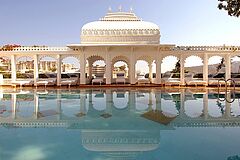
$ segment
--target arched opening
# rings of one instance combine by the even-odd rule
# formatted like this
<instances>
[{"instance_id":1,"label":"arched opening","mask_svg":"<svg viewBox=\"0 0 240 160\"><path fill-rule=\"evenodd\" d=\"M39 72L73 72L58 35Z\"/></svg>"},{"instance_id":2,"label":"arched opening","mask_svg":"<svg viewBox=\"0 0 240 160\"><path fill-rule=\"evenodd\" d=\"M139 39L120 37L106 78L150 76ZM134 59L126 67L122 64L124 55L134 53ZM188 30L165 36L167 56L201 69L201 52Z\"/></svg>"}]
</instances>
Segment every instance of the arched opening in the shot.
<instances>
[{"instance_id":1,"label":"arched opening","mask_svg":"<svg viewBox=\"0 0 240 160\"><path fill-rule=\"evenodd\" d=\"M180 79L180 62L178 58L174 56L170 56L172 55L168 56L165 56L167 57L163 58L161 66L162 80L163 83L167 83L170 79L170 78L174 78L174 79L179 81Z\"/></svg>"},{"instance_id":2,"label":"arched opening","mask_svg":"<svg viewBox=\"0 0 240 160\"><path fill-rule=\"evenodd\" d=\"M235 56L231 58L231 78L232 78L236 81L240 81L240 56Z\"/></svg>"},{"instance_id":3,"label":"arched opening","mask_svg":"<svg viewBox=\"0 0 240 160\"><path fill-rule=\"evenodd\" d=\"M11 79L11 62L10 58L6 57L2 56L4 57L0 57L0 85L3 84L5 84L4 79Z\"/></svg>"},{"instance_id":4,"label":"arched opening","mask_svg":"<svg viewBox=\"0 0 240 160\"><path fill-rule=\"evenodd\" d=\"M57 71L57 61L56 59L52 57L47 56L42 58L39 60L39 73L56 73Z\"/></svg>"},{"instance_id":5,"label":"arched opening","mask_svg":"<svg viewBox=\"0 0 240 160\"><path fill-rule=\"evenodd\" d=\"M113 82L118 83L124 83L129 82L129 66L125 61L119 60L117 61L115 61L112 67L112 74Z\"/></svg>"},{"instance_id":6,"label":"arched opening","mask_svg":"<svg viewBox=\"0 0 240 160\"><path fill-rule=\"evenodd\" d=\"M78 59L74 57L67 57L63 59L61 65L61 85L65 85L69 84L71 85L75 85L79 83L80 73L80 64ZM71 82L69 81L70 79L71 81Z\"/></svg>"},{"instance_id":7,"label":"arched opening","mask_svg":"<svg viewBox=\"0 0 240 160\"><path fill-rule=\"evenodd\" d=\"M18 75L16 75L17 79L33 79L34 75L33 76L34 68L34 60L30 57L21 57L17 59L16 66L16 72L17 70L16 74Z\"/></svg>"},{"instance_id":8,"label":"arched opening","mask_svg":"<svg viewBox=\"0 0 240 160\"><path fill-rule=\"evenodd\" d=\"M153 76L153 67L152 62L148 62L147 60L137 60L136 64L135 65L136 71L135 71L137 79L137 83L139 84L140 83L148 84L146 83L152 83L153 78L157 77L156 76L156 64L155 66L155 70L154 68L155 74L155 76Z\"/></svg>"},{"instance_id":9,"label":"arched opening","mask_svg":"<svg viewBox=\"0 0 240 160\"><path fill-rule=\"evenodd\" d=\"M144 77L148 72L149 74L149 66L147 61L145 60L137 60L136 65L135 63L136 68L135 66L136 70L136 73L137 79L141 78L145 78Z\"/></svg>"},{"instance_id":10,"label":"arched opening","mask_svg":"<svg viewBox=\"0 0 240 160\"><path fill-rule=\"evenodd\" d=\"M221 79L225 79L225 59L223 57L217 56L213 56L209 58L208 63L208 73L209 85L216 85L218 84L218 80Z\"/></svg>"},{"instance_id":11,"label":"arched opening","mask_svg":"<svg viewBox=\"0 0 240 160\"><path fill-rule=\"evenodd\" d=\"M62 60L61 69L61 73L80 73L80 64L78 59L74 57L67 57L63 59Z\"/></svg>"},{"instance_id":12,"label":"arched opening","mask_svg":"<svg viewBox=\"0 0 240 160\"><path fill-rule=\"evenodd\" d=\"M200 57L192 55L192 56L187 57L184 64L185 74L185 81L187 85L205 85L203 84L207 82L203 82L203 63L202 59ZM201 82L202 80L202 83L199 82Z\"/></svg>"},{"instance_id":13,"label":"arched opening","mask_svg":"<svg viewBox=\"0 0 240 160\"><path fill-rule=\"evenodd\" d=\"M92 84L96 83L100 84L105 83L105 78L106 64L104 60L105 59L100 56L92 56L88 58L87 57L86 72L87 72L86 77L88 77L87 83L92 83Z\"/></svg>"},{"instance_id":14,"label":"arched opening","mask_svg":"<svg viewBox=\"0 0 240 160\"><path fill-rule=\"evenodd\" d=\"M55 85L57 82L57 61L56 59L52 57L46 56L47 57L42 57L39 61L38 66L39 64L39 68L38 75L39 73L37 85Z\"/></svg>"}]
</instances>

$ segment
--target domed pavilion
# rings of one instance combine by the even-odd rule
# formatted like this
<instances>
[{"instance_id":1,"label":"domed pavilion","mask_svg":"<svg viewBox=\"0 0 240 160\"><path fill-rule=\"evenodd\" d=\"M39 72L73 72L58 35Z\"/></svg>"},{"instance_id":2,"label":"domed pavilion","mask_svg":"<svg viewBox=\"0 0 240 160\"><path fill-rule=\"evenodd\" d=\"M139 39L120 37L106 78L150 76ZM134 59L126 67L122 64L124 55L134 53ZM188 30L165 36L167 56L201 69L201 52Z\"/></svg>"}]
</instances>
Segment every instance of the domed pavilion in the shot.
<instances>
[{"instance_id":1,"label":"domed pavilion","mask_svg":"<svg viewBox=\"0 0 240 160\"><path fill-rule=\"evenodd\" d=\"M161 65L166 57L172 56L177 58L180 64L180 72L179 85L185 85L186 81L184 65L187 58L193 56L199 58L202 63L202 78L204 82L209 83L208 78L208 62L210 58L216 56L224 58L225 62L225 80L231 78L231 58L240 55L240 46L177 46L173 44L161 44L160 41L161 34L159 26L153 23L144 21L134 14L132 10L125 12L120 9L116 12L109 10L108 13L97 21L91 22L86 24L82 27L80 37L82 41L78 44L70 44L65 47L30 46L32 47L19 46L8 49L1 48L0 53L1 57L8 58L12 65L7 67L11 69L11 79L4 79L0 77L0 84L10 84L17 81L17 61L23 57L27 57L31 59L34 85L37 85L41 65L40 62L44 57L50 57L55 59L54 67L57 76L56 81L56 85L61 86L62 77L61 76L63 59L70 57L76 58L80 65L80 79L77 84L91 84L94 82L100 82L93 80L100 75L95 74L98 72L102 72L103 81L102 82L109 85L113 83L122 82L132 84L136 84L138 80L136 69L136 64L140 59L148 63L148 78L149 83L156 84L166 83L161 76ZM118 79L117 76L114 65L119 62L126 64L127 68L122 76L125 79ZM102 68L94 65L96 61L102 61L104 64Z\"/></svg>"}]
</instances>

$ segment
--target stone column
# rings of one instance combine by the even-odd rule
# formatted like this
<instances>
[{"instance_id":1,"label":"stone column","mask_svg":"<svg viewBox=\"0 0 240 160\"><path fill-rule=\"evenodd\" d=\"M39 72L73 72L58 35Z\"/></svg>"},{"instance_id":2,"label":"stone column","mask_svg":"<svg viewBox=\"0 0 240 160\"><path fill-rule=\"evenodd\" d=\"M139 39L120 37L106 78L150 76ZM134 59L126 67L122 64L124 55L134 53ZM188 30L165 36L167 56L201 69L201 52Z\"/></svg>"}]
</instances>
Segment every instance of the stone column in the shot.
<instances>
[{"instance_id":1,"label":"stone column","mask_svg":"<svg viewBox=\"0 0 240 160\"><path fill-rule=\"evenodd\" d=\"M231 77L231 59L230 55L226 55L226 59L225 57L226 62L225 65L226 63L225 68L225 73L226 71L225 80L232 78Z\"/></svg>"},{"instance_id":2,"label":"stone column","mask_svg":"<svg viewBox=\"0 0 240 160\"><path fill-rule=\"evenodd\" d=\"M203 80L207 82L208 84L208 55L209 54L205 53L203 59Z\"/></svg>"},{"instance_id":3,"label":"stone column","mask_svg":"<svg viewBox=\"0 0 240 160\"><path fill-rule=\"evenodd\" d=\"M89 63L88 70L89 74L89 78L91 81L92 77L92 63Z\"/></svg>"},{"instance_id":4,"label":"stone column","mask_svg":"<svg viewBox=\"0 0 240 160\"><path fill-rule=\"evenodd\" d=\"M80 59L80 84L84 84L82 85L86 84L86 77L85 73L86 61L85 53L83 52L81 52Z\"/></svg>"},{"instance_id":5,"label":"stone column","mask_svg":"<svg viewBox=\"0 0 240 160\"><path fill-rule=\"evenodd\" d=\"M159 58L157 58L156 61L156 84L161 84L161 61L163 61Z\"/></svg>"},{"instance_id":6,"label":"stone column","mask_svg":"<svg viewBox=\"0 0 240 160\"><path fill-rule=\"evenodd\" d=\"M15 55L11 55L11 77L12 81L16 81L17 77L16 76L16 56Z\"/></svg>"},{"instance_id":7,"label":"stone column","mask_svg":"<svg viewBox=\"0 0 240 160\"><path fill-rule=\"evenodd\" d=\"M152 81L152 77L153 79L152 73L153 75L152 68L153 66L151 61L148 65L149 67L149 77L151 83Z\"/></svg>"},{"instance_id":8,"label":"stone column","mask_svg":"<svg viewBox=\"0 0 240 160\"><path fill-rule=\"evenodd\" d=\"M130 59L129 70L130 84L135 84L136 82L136 74L135 76L136 72L135 74L136 65L135 67L136 62L134 53L133 48L131 54Z\"/></svg>"},{"instance_id":9,"label":"stone column","mask_svg":"<svg viewBox=\"0 0 240 160\"><path fill-rule=\"evenodd\" d=\"M180 83L181 85L185 85L185 79L184 66L184 58L182 55L180 58Z\"/></svg>"},{"instance_id":10,"label":"stone column","mask_svg":"<svg viewBox=\"0 0 240 160\"><path fill-rule=\"evenodd\" d=\"M38 66L38 62L39 58L38 60L38 55L34 55L34 85L37 86L37 80L39 77L39 71Z\"/></svg>"},{"instance_id":11,"label":"stone column","mask_svg":"<svg viewBox=\"0 0 240 160\"><path fill-rule=\"evenodd\" d=\"M57 86L61 86L61 55L57 55Z\"/></svg>"},{"instance_id":12,"label":"stone column","mask_svg":"<svg viewBox=\"0 0 240 160\"><path fill-rule=\"evenodd\" d=\"M106 80L106 84L111 84L111 83L112 75L111 77L112 73L111 75L112 71L111 70L112 66L110 65L112 65L110 57L106 52L106 59L105 57L106 63L106 74L105 72Z\"/></svg>"}]
</instances>

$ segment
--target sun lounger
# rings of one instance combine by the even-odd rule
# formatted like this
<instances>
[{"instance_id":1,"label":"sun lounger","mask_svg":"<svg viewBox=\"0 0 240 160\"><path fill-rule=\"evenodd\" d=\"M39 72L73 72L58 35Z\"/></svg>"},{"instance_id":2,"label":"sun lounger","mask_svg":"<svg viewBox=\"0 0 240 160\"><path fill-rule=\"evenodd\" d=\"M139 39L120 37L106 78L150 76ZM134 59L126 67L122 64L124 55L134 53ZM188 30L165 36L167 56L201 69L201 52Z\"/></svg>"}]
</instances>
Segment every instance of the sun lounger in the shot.
<instances>
[{"instance_id":1,"label":"sun lounger","mask_svg":"<svg viewBox=\"0 0 240 160\"><path fill-rule=\"evenodd\" d=\"M45 86L50 86L51 84L51 86L56 84L56 78L50 78L46 79L38 79L36 83L36 87L39 86L45 85L43 86L47 87Z\"/></svg>"},{"instance_id":2,"label":"sun lounger","mask_svg":"<svg viewBox=\"0 0 240 160\"><path fill-rule=\"evenodd\" d=\"M23 85L33 85L33 80L15 80L17 81L13 81L11 82L12 86L15 86L15 88L18 84L21 88Z\"/></svg>"},{"instance_id":3,"label":"sun lounger","mask_svg":"<svg viewBox=\"0 0 240 160\"><path fill-rule=\"evenodd\" d=\"M117 73L116 84L119 83L124 83L125 85L125 77L124 73Z\"/></svg>"},{"instance_id":4,"label":"sun lounger","mask_svg":"<svg viewBox=\"0 0 240 160\"><path fill-rule=\"evenodd\" d=\"M150 80L147 78L139 78L137 81L138 84L150 84Z\"/></svg>"},{"instance_id":5,"label":"sun lounger","mask_svg":"<svg viewBox=\"0 0 240 160\"><path fill-rule=\"evenodd\" d=\"M92 85L95 83L97 83L101 85L103 83L104 83L103 75L95 75L97 76L93 79L92 80Z\"/></svg>"}]
</instances>

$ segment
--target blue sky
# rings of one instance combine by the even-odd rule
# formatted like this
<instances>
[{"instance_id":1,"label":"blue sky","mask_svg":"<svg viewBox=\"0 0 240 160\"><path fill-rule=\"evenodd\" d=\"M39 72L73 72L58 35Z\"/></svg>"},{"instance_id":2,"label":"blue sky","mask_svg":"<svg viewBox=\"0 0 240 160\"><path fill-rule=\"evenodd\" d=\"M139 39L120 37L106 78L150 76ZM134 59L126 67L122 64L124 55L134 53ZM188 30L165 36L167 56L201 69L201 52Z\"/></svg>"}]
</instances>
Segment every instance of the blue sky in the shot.
<instances>
[{"instance_id":1,"label":"blue sky","mask_svg":"<svg viewBox=\"0 0 240 160\"><path fill-rule=\"evenodd\" d=\"M123 10L129 11L129 7L133 7L135 14L144 20L156 23L160 27L161 33L161 43L184 45L221 45L225 44L230 45L240 45L240 18L229 17L226 12L217 10L217 0L131 0L1 0L0 5L0 17L1 21L0 30L0 45L9 44L32 45L64 46L67 44L76 43L80 43L80 29L85 23L96 20L105 15L110 5L113 10L117 10L118 6L122 4Z\"/></svg>"}]
</instances>

